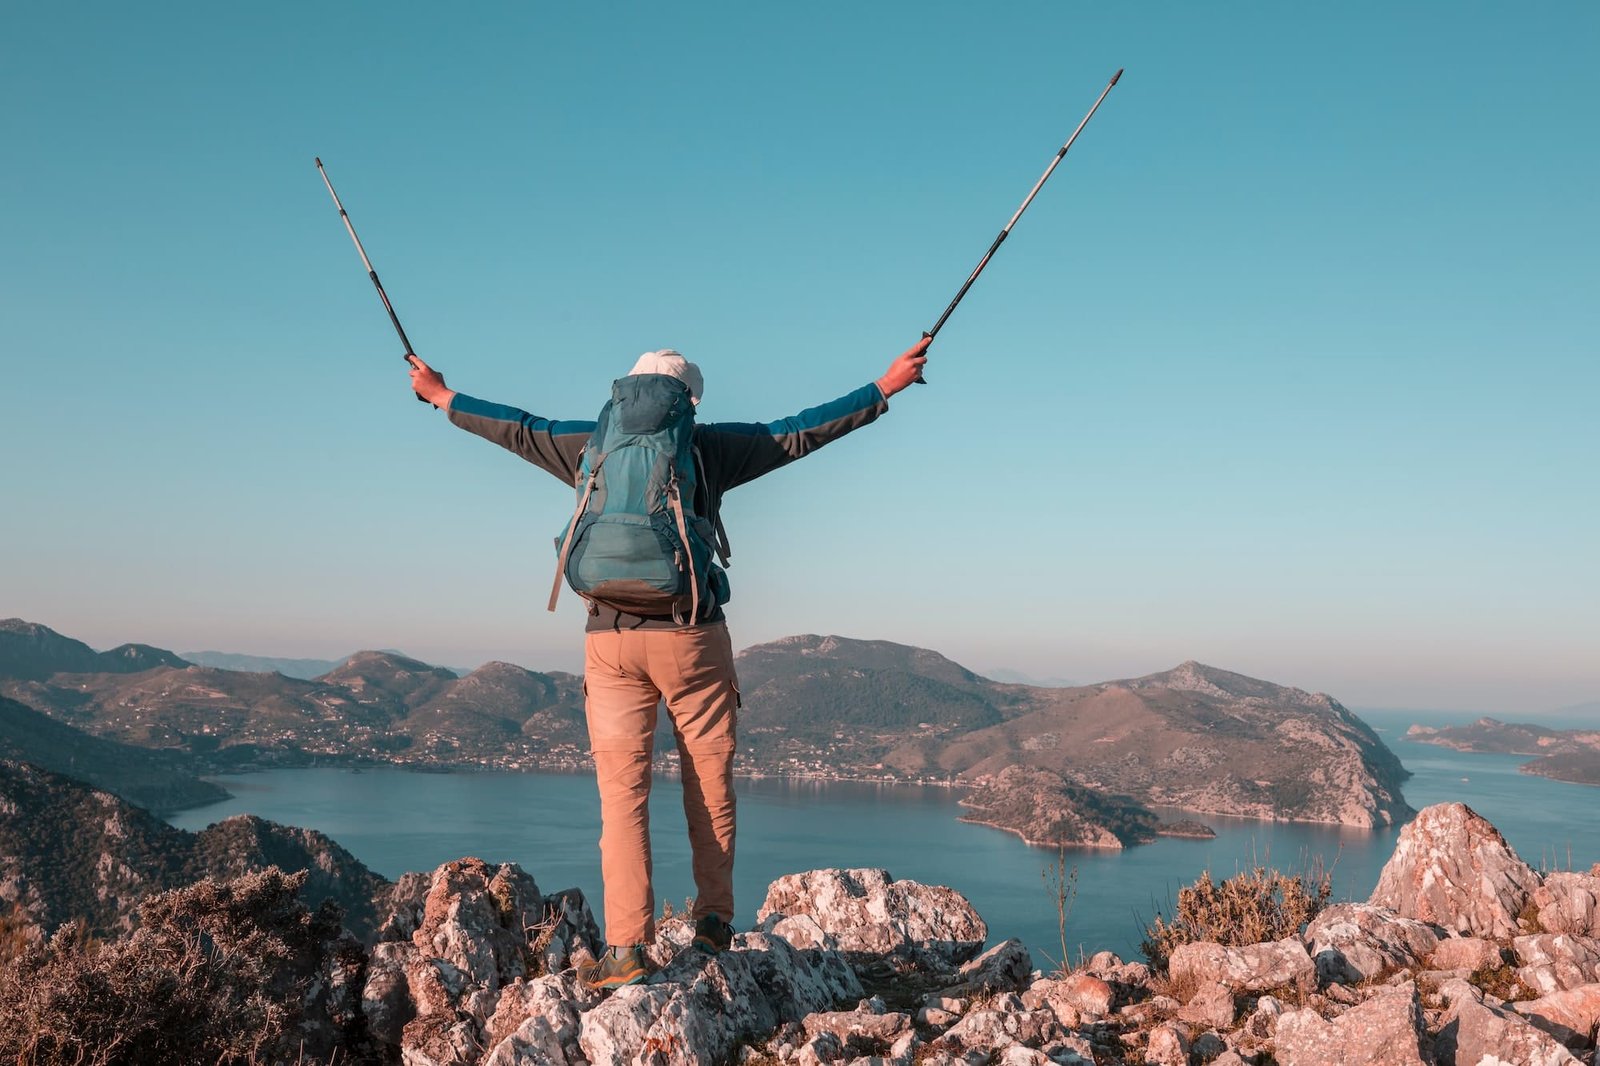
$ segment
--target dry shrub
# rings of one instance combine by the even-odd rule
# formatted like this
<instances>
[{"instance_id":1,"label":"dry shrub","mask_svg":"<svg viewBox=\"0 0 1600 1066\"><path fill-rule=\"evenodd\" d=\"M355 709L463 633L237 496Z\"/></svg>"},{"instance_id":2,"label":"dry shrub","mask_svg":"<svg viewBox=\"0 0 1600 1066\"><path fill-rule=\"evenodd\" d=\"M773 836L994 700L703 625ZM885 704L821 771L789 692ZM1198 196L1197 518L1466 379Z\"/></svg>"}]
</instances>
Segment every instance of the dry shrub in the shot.
<instances>
[{"instance_id":1,"label":"dry shrub","mask_svg":"<svg viewBox=\"0 0 1600 1066\"><path fill-rule=\"evenodd\" d=\"M139 909L139 927L126 938L101 944L89 938L81 924L64 925L45 945L28 950L0 974L0 1060L27 1066L73 1063L77 1066L292 1062L302 1058L305 1006L336 948L340 914L329 905L313 914L297 898L306 874L287 875L271 868L229 881L208 880L148 898Z\"/></svg>"},{"instance_id":2,"label":"dry shrub","mask_svg":"<svg viewBox=\"0 0 1600 1066\"><path fill-rule=\"evenodd\" d=\"M39 938L39 931L29 920L27 915L20 905L12 904L0 913L0 971L23 956L29 948L35 946Z\"/></svg>"},{"instance_id":3,"label":"dry shrub","mask_svg":"<svg viewBox=\"0 0 1600 1066\"><path fill-rule=\"evenodd\" d=\"M1173 951L1180 945L1195 942L1210 942L1236 947L1294 937L1323 909L1331 895L1331 874L1318 865L1303 874L1289 874L1260 865L1217 884L1208 872L1179 892L1175 917L1169 922L1159 912L1146 929L1141 950L1154 968L1164 970Z\"/></svg>"}]
</instances>

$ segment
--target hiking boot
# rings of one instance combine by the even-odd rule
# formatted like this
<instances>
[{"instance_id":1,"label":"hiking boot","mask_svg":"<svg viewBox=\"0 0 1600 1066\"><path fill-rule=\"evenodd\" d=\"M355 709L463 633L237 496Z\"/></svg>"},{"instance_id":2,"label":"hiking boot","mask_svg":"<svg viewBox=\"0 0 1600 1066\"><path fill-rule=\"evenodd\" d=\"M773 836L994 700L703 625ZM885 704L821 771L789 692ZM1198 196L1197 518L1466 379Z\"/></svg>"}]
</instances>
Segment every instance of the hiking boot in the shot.
<instances>
[{"instance_id":1,"label":"hiking boot","mask_svg":"<svg viewBox=\"0 0 1600 1066\"><path fill-rule=\"evenodd\" d=\"M645 956L642 943L626 947L611 946L598 961L591 961L577 968L579 980L588 987L595 990L610 990L642 982L652 973L653 969Z\"/></svg>"},{"instance_id":2,"label":"hiking boot","mask_svg":"<svg viewBox=\"0 0 1600 1066\"><path fill-rule=\"evenodd\" d=\"M714 913L704 916L696 921L693 945L697 950L709 955L715 955L729 949L734 933L733 927Z\"/></svg>"}]
</instances>

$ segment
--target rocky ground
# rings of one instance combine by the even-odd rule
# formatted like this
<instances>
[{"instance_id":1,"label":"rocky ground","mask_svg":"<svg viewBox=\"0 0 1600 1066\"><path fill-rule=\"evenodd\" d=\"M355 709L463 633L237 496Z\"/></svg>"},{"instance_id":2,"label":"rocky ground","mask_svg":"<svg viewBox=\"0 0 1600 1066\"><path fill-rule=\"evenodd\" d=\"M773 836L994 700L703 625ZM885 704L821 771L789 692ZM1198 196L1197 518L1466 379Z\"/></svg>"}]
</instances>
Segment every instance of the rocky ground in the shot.
<instances>
[{"instance_id":1,"label":"rocky ground","mask_svg":"<svg viewBox=\"0 0 1600 1066\"><path fill-rule=\"evenodd\" d=\"M465 859L399 881L363 974L347 974L376 1045L412 1066L527 1066L832 1063L854 1066L1104 1064L1337 1066L1597 1063L1596 1028L1600 1021L1600 870L1538 874L1519 859L1492 826L1459 803L1429 808L1405 829L1371 899L1326 908L1298 937L1238 947L1196 942L1174 950L1166 973L1103 951L1065 973L1041 974L1021 942L988 944L984 920L953 890L896 880L878 870L821 870L787 876L771 884L753 930L736 937L733 949L712 959L690 949L691 928L682 918L664 921L650 954L663 968L644 983L601 996L577 984L572 964L596 946L597 930L580 894L545 896L522 870Z\"/></svg>"}]
</instances>

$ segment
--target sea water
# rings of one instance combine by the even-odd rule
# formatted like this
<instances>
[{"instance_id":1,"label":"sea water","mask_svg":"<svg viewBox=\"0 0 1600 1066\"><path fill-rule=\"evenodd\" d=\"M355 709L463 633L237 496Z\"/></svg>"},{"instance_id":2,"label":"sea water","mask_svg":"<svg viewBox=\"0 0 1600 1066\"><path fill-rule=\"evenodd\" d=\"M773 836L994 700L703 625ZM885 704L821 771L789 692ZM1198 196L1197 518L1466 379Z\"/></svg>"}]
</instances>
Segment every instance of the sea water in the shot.
<instances>
[{"instance_id":1,"label":"sea water","mask_svg":"<svg viewBox=\"0 0 1600 1066\"><path fill-rule=\"evenodd\" d=\"M247 813L324 832L379 874L392 878L470 854L492 862L516 861L547 891L581 887L599 919L603 912L598 855L598 804L593 776L507 773L416 773L392 769L291 769L217 778L235 797L171 817L173 825L194 831L232 814ZM1028 944L1037 966L1048 969L1062 957L1060 914L1045 873L1054 875L1059 853L1029 846L1010 833L959 821L958 791L945 788L784 779L739 780L736 886L738 928L750 927L770 881L784 874L825 867L882 867L896 877L954 887L968 897L989 924L991 944L1013 935ZM1399 827L1368 830L1162 812L1203 821L1217 831L1213 840L1167 838L1126 850L1073 849L1063 855L1075 891L1067 905L1065 947L1070 958L1104 949L1136 959L1143 928L1157 912L1169 916L1177 891L1207 870L1219 879L1259 864L1299 873L1319 864L1332 870L1335 900L1367 898L1392 850ZM1526 862L1543 869L1586 869L1600 859L1600 790L1519 773L1522 757L1466 754L1403 739L1414 714L1364 714L1413 775L1404 785L1405 799L1417 809L1439 802L1463 801L1496 825ZM679 783L658 778L652 794L651 817L657 899L679 908L694 892Z\"/></svg>"}]
</instances>

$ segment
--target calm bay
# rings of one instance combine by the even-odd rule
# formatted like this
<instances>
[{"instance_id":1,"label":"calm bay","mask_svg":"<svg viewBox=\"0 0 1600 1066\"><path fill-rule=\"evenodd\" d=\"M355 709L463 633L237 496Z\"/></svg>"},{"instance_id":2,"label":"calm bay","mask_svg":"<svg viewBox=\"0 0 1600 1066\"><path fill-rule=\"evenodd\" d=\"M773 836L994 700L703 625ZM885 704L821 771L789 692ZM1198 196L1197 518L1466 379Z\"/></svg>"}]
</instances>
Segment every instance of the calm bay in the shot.
<instances>
[{"instance_id":1,"label":"calm bay","mask_svg":"<svg viewBox=\"0 0 1600 1066\"><path fill-rule=\"evenodd\" d=\"M377 872L391 878L466 855L521 864L546 892L575 886L584 890L599 917L598 811L592 776L496 773L414 773L401 770L290 769L217 778L234 798L171 816L172 825L193 830L243 812L324 832ZM1055 907L1041 874L1057 857L1004 832L958 821L957 789L784 779L739 780L738 927L751 926L768 884L783 874L824 867L884 867L897 877L952 886L970 898L990 926L990 944L1011 935L1022 938L1043 968L1062 955ZM1177 890L1209 869L1219 879L1259 863L1298 872L1317 860L1333 869L1335 899L1365 899L1392 850L1399 827L1374 830L1163 813L1201 819L1218 833L1208 840L1166 838L1122 851L1070 850L1065 860L1078 871L1066 934L1069 955L1106 949L1137 959L1142 926L1157 910L1168 914ZM1466 754L1403 740L1405 727L1426 717L1416 713L1362 712L1413 775L1404 786L1405 799L1416 808L1447 801L1463 801L1496 825L1522 857L1537 868L1586 869L1600 858L1600 790L1518 773L1522 757ZM677 906L694 893L678 783L658 778L651 803L658 899Z\"/></svg>"}]
</instances>

